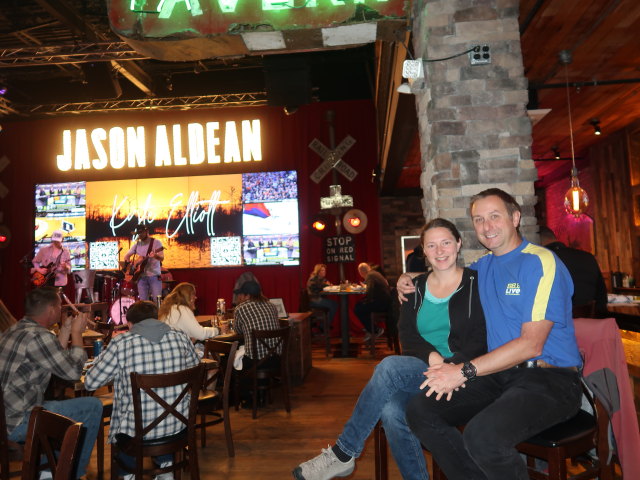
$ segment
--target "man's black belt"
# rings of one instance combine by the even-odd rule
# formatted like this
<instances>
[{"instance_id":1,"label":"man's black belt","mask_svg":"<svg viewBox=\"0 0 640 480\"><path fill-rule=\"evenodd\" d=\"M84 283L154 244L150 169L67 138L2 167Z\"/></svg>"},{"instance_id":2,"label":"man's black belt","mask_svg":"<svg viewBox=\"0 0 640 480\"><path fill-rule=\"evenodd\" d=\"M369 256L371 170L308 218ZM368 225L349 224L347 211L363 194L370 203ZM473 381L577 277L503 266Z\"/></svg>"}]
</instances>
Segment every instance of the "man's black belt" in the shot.
<instances>
[{"instance_id":1,"label":"man's black belt","mask_svg":"<svg viewBox=\"0 0 640 480\"><path fill-rule=\"evenodd\" d=\"M535 360L529 360L521 363L515 366L515 368L566 368L577 372L577 367L559 367L550 364L540 359Z\"/></svg>"}]
</instances>

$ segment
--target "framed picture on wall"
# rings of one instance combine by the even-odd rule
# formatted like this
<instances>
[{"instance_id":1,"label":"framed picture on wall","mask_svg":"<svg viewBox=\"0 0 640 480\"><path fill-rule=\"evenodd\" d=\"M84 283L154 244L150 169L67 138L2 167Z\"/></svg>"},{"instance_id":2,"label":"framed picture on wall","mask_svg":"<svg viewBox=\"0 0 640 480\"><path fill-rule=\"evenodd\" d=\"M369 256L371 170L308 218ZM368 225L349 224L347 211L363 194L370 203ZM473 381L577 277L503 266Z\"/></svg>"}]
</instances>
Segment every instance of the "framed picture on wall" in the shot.
<instances>
[{"instance_id":1,"label":"framed picture on wall","mask_svg":"<svg viewBox=\"0 0 640 480\"><path fill-rule=\"evenodd\" d=\"M406 263L408 255L412 253L415 247L419 245L420 241L420 237L415 235L410 236L401 236L402 261L402 271L404 274L407 270L406 267Z\"/></svg>"}]
</instances>

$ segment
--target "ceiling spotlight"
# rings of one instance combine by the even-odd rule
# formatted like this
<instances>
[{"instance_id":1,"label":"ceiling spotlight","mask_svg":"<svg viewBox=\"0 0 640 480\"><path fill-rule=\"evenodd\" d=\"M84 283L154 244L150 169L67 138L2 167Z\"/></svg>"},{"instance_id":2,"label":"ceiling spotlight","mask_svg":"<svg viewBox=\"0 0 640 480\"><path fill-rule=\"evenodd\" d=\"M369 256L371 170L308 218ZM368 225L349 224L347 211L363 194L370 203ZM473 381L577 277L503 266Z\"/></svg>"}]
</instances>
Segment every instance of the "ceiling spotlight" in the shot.
<instances>
[{"instance_id":1,"label":"ceiling spotlight","mask_svg":"<svg viewBox=\"0 0 640 480\"><path fill-rule=\"evenodd\" d=\"M558 146L554 146L553 148L552 146L552 150L554 154L554 157L556 160L560 160L561 156L560 157L560 152Z\"/></svg>"},{"instance_id":2,"label":"ceiling spotlight","mask_svg":"<svg viewBox=\"0 0 640 480\"><path fill-rule=\"evenodd\" d=\"M600 121L596 118L595 118L591 120L590 123L594 128L594 135L601 135Z\"/></svg>"}]
</instances>

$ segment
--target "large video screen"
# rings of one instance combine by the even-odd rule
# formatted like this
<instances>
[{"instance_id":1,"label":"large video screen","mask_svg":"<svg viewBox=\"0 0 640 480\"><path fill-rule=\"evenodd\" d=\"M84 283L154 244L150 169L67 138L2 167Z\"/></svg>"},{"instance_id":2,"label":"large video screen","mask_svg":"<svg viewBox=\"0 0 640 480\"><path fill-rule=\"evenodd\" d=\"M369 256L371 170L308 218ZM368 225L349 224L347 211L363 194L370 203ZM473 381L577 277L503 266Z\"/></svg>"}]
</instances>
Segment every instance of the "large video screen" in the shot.
<instances>
[{"instance_id":1,"label":"large video screen","mask_svg":"<svg viewBox=\"0 0 640 480\"><path fill-rule=\"evenodd\" d=\"M163 268L198 268L241 265L298 265L300 256L297 175L296 171L279 171L242 174L64 183L60 184L37 184L35 190L36 217L35 222L35 250L48 243L52 232L59 229L65 232L64 245L71 249L73 269L89 268L99 270L118 269L122 258L137 239L131 234L138 225L147 226L151 235L165 246Z\"/></svg>"}]
</instances>

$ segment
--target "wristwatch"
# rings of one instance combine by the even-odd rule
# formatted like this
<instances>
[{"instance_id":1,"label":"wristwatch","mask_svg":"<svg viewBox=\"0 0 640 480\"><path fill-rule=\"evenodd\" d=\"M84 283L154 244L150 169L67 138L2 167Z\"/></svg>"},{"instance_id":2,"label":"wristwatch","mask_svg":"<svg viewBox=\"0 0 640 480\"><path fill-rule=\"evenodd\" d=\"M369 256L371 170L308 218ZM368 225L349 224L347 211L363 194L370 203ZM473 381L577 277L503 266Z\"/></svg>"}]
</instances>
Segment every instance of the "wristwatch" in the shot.
<instances>
[{"instance_id":1,"label":"wristwatch","mask_svg":"<svg viewBox=\"0 0 640 480\"><path fill-rule=\"evenodd\" d=\"M470 362L464 362L462 367L461 370L462 375L468 380L472 380L476 377L477 371L476 367Z\"/></svg>"}]
</instances>

